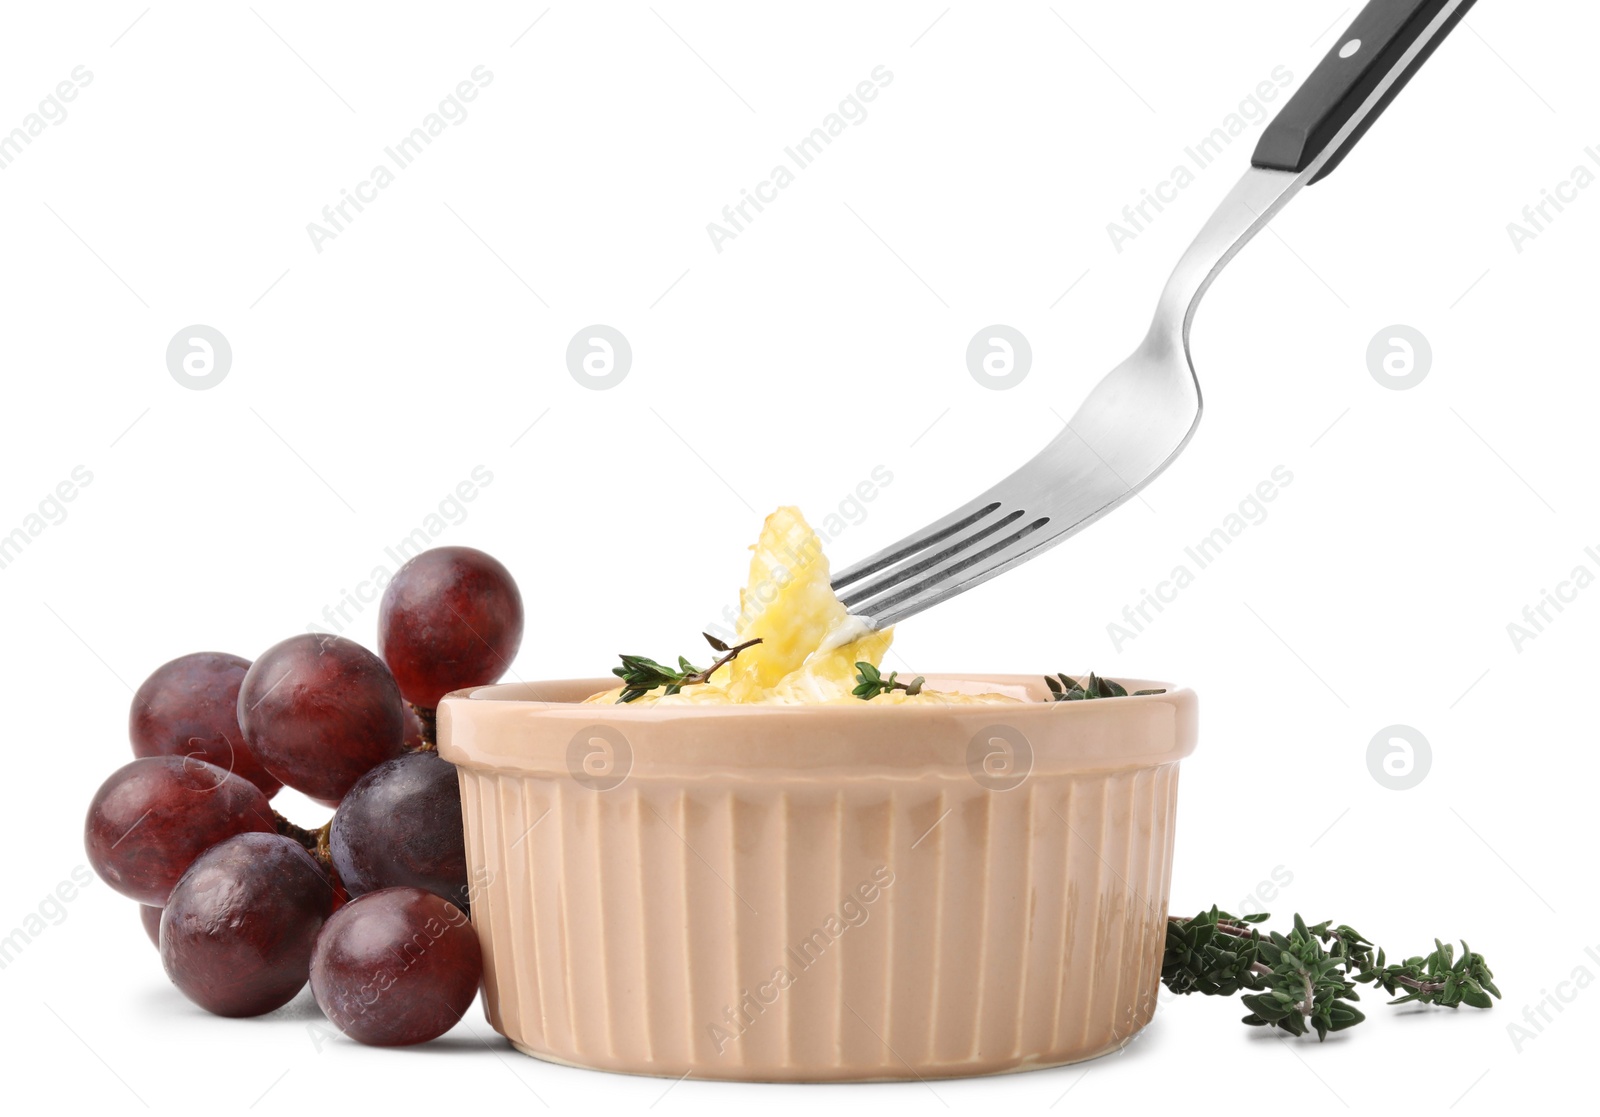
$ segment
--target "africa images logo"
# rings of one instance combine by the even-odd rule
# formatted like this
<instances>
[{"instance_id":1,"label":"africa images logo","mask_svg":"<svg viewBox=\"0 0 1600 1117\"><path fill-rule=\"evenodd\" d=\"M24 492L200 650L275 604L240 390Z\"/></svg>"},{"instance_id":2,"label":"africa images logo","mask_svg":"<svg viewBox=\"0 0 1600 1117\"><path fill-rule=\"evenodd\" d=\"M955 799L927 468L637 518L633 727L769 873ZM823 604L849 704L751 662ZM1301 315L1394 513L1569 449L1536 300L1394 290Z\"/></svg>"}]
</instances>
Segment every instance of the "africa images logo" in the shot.
<instances>
[{"instance_id":1,"label":"africa images logo","mask_svg":"<svg viewBox=\"0 0 1600 1117\"><path fill-rule=\"evenodd\" d=\"M721 255L725 241L735 240L764 208L764 204L776 202L782 191L797 181L797 172L809 168L826 148L851 125L861 125L868 117L866 103L876 100L880 91L892 83L895 75L884 66L879 64L871 71L870 80L863 80L823 118L821 124L783 151L788 161L774 165L767 178L755 184L754 191L742 188L740 201L724 206L721 215L724 223L708 222L706 230L715 251Z\"/></svg>"},{"instance_id":2,"label":"africa images logo","mask_svg":"<svg viewBox=\"0 0 1600 1117\"><path fill-rule=\"evenodd\" d=\"M397 181L397 173L411 167L426 148L450 126L462 124L468 117L467 102L475 101L482 89L492 83L494 74L481 64L471 71L471 80L462 80L407 135L383 149L388 162L375 164L368 177L358 182L353 190L341 188L341 199L324 207L321 214L324 224L313 221L307 223L306 230L312 246L319 255L323 252L325 242L335 239L364 209L364 204L376 203L382 191Z\"/></svg>"}]
</instances>

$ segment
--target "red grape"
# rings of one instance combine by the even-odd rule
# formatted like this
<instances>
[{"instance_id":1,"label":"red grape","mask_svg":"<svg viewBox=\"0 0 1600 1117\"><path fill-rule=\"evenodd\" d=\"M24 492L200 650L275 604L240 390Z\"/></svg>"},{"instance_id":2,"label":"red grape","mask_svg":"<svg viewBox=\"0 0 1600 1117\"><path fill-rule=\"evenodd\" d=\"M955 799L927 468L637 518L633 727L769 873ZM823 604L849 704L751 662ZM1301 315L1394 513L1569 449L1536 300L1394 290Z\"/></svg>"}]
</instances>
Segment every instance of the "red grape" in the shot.
<instances>
[{"instance_id":1,"label":"red grape","mask_svg":"<svg viewBox=\"0 0 1600 1117\"><path fill-rule=\"evenodd\" d=\"M329 879L332 890L332 897L331 910L336 911L349 901L351 897L336 868L330 865L324 867Z\"/></svg>"},{"instance_id":2,"label":"red grape","mask_svg":"<svg viewBox=\"0 0 1600 1117\"><path fill-rule=\"evenodd\" d=\"M250 748L273 775L297 790L326 803L336 803L359 777L376 765L404 751L403 707L398 686L382 660L354 641L327 634L301 634L283 641L264 652L252 665L242 682L238 705L239 721Z\"/></svg>"},{"instance_id":3,"label":"red grape","mask_svg":"<svg viewBox=\"0 0 1600 1117\"><path fill-rule=\"evenodd\" d=\"M520 645L524 622L522 598L508 570L491 556L471 548L451 546L424 551L407 562L386 586L379 614L379 648L407 700L427 710L435 709L443 695L455 689L496 682L509 666Z\"/></svg>"},{"instance_id":4,"label":"red grape","mask_svg":"<svg viewBox=\"0 0 1600 1117\"><path fill-rule=\"evenodd\" d=\"M306 983L317 936L331 910L331 883L311 855L293 839L275 834L242 834L217 845L202 855L176 885L162 915L160 953L168 976L188 998L214 1014L233 1017L261 1015L288 1003Z\"/></svg>"},{"instance_id":5,"label":"red grape","mask_svg":"<svg viewBox=\"0 0 1600 1117\"><path fill-rule=\"evenodd\" d=\"M237 697L250 660L216 651L184 655L157 668L137 690L130 710L129 731L134 753L138 757L162 755L193 756L238 774L259 787L269 799L282 787L281 782L268 773L247 747L237 717Z\"/></svg>"},{"instance_id":6,"label":"red grape","mask_svg":"<svg viewBox=\"0 0 1600 1117\"><path fill-rule=\"evenodd\" d=\"M361 1043L380 1046L401 1046L425 1042L443 1034L459 1021L476 995L482 973L482 956L478 938L465 914L452 903L420 888L388 888L358 897L331 916L319 937L311 964L311 985L319 1007L339 1029Z\"/></svg>"},{"instance_id":7,"label":"red grape","mask_svg":"<svg viewBox=\"0 0 1600 1117\"><path fill-rule=\"evenodd\" d=\"M137 759L117 770L101 785L90 804L85 826L85 843L91 865L112 888L144 904L163 906L174 885L193 862L212 845L243 832L274 832L272 809L260 789L242 777L200 760L186 757L161 756Z\"/></svg>"},{"instance_id":8,"label":"red grape","mask_svg":"<svg viewBox=\"0 0 1600 1117\"><path fill-rule=\"evenodd\" d=\"M455 766L432 752L416 752L385 762L366 774L347 792L335 814L329 836L333 864L352 896L400 885L426 889L465 908L468 904L466 855L458 778Z\"/></svg>"},{"instance_id":9,"label":"red grape","mask_svg":"<svg viewBox=\"0 0 1600 1117\"><path fill-rule=\"evenodd\" d=\"M163 909L159 907L140 904L140 916L143 927L153 944L159 948L159 930Z\"/></svg>"}]
</instances>

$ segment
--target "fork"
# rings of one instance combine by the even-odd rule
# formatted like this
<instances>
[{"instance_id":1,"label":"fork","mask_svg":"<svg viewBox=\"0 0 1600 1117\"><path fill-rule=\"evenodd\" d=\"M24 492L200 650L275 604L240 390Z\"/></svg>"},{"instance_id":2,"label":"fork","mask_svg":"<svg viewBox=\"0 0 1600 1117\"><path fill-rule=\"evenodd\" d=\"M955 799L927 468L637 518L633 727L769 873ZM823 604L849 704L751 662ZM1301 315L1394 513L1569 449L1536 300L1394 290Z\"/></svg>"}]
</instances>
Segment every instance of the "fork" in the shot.
<instances>
[{"instance_id":1,"label":"fork","mask_svg":"<svg viewBox=\"0 0 1600 1117\"><path fill-rule=\"evenodd\" d=\"M1264 130L1250 165L1180 259L1161 293L1153 320L1138 349L1099 382L1063 430L1029 461L974 500L834 576L832 586L860 625L879 630L963 592L1057 545L1129 500L1161 473L1186 446L1199 422L1202 400L1189 349L1190 326L1199 301L1222 268L1299 190L1329 174L1471 6L1475 0L1370 0L1302 85Z\"/></svg>"}]
</instances>

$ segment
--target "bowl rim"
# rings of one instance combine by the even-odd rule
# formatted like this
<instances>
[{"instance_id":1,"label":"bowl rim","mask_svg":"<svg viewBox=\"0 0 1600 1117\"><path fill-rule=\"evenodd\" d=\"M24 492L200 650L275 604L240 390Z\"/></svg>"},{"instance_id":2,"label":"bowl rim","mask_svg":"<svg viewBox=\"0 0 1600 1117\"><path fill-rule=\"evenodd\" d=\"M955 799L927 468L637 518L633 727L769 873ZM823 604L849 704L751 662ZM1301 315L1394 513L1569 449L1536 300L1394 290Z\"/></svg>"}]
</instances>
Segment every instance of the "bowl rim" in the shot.
<instances>
[{"instance_id":1,"label":"bowl rim","mask_svg":"<svg viewBox=\"0 0 1600 1117\"><path fill-rule=\"evenodd\" d=\"M822 713L837 717L845 710L855 715L902 717L948 716L953 710L973 711L986 709L1011 712L1040 707L1053 711L1058 716L1068 710L1095 707L1105 712L1106 701L1126 708L1193 698L1193 690L1164 680L1105 676L1129 689L1129 695L1117 698L1068 702L1049 702L1043 675L960 672L899 672L903 676L923 675L932 690L966 686L964 693L988 693L971 687L988 684L1026 693L1026 699L1013 703L951 705L933 702L911 705L862 701L857 705L834 703L759 704L753 703L654 705L585 702L582 698L541 697L536 693L518 693L544 688L551 692L593 695L617 688L616 676L501 682L454 690L439 700L441 709L448 703L487 703L544 708L558 714L563 711L587 711L595 720L662 721L678 718L723 717L813 717ZM1133 690L1160 689L1162 694L1136 695ZM1074 679L1088 678L1088 672L1066 674Z\"/></svg>"},{"instance_id":2,"label":"bowl rim","mask_svg":"<svg viewBox=\"0 0 1600 1117\"><path fill-rule=\"evenodd\" d=\"M972 772L999 740L1009 742L1034 772L1084 772L1160 766L1191 754L1197 742L1197 695L1188 688L1170 688L1161 694L1073 702L1027 701L1000 703L885 705L863 702L792 705L695 705L644 707L578 701L608 686L605 679L570 679L469 688L446 695L438 709L438 752L444 759L470 770L589 780L597 756L630 779L854 779ZM1008 685L1047 695L1042 676L962 674L951 676L928 674L929 684Z\"/></svg>"}]
</instances>

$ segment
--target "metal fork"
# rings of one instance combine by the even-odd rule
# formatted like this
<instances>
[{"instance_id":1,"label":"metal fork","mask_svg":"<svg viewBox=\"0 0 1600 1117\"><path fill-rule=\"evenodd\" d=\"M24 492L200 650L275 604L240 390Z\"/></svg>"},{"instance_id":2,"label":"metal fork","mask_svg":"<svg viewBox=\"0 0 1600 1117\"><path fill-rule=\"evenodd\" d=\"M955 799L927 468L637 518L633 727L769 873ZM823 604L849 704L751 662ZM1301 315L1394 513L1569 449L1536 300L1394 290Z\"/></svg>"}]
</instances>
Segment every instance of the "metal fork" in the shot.
<instances>
[{"instance_id":1,"label":"metal fork","mask_svg":"<svg viewBox=\"0 0 1600 1117\"><path fill-rule=\"evenodd\" d=\"M834 576L832 585L852 614L874 629L886 627L977 585L1063 541L1126 502L1159 475L1186 446L1198 424L1203 404L1189 349L1189 328L1201 298L1222 268L1301 188L1329 174L1475 1L1471 0L1371 0L1263 133L1249 169L1208 220L1167 281L1148 332L1136 350L1095 387L1062 432L1021 468L957 510Z\"/></svg>"}]
</instances>

